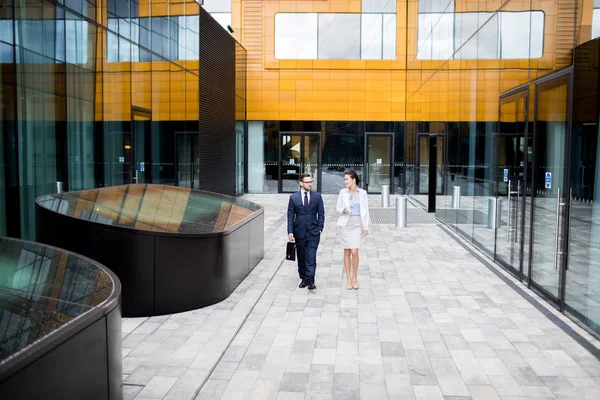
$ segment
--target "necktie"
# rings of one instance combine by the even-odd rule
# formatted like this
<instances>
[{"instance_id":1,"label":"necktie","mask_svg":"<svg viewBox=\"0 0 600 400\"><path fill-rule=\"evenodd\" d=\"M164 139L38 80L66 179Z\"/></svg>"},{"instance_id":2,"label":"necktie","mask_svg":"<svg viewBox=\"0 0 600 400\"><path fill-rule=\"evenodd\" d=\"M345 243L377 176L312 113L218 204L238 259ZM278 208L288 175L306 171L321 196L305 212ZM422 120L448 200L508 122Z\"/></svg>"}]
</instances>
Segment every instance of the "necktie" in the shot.
<instances>
[{"instance_id":1,"label":"necktie","mask_svg":"<svg viewBox=\"0 0 600 400\"><path fill-rule=\"evenodd\" d=\"M304 192L304 208L308 208L309 202L308 204L308 199L307 192Z\"/></svg>"}]
</instances>

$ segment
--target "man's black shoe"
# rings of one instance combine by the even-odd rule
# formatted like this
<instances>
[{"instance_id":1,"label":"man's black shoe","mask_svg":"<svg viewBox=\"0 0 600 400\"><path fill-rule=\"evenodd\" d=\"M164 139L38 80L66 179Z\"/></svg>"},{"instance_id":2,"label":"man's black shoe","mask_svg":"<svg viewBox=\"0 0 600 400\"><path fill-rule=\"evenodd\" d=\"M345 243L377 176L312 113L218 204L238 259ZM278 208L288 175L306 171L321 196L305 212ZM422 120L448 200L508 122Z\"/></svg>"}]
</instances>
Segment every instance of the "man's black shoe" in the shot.
<instances>
[{"instance_id":1,"label":"man's black shoe","mask_svg":"<svg viewBox=\"0 0 600 400\"><path fill-rule=\"evenodd\" d=\"M314 283L310 283L308 286L308 290L312 290L311 291L316 289L316 285Z\"/></svg>"},{"instance_id":2,"label":"man's black shoe","mask_svg":"<svg viewBox=\"0 0 600 400\"><path fill-rule=\"evenodd\" d=\"M306 280L302 280L299 285L299 288L304 288L308 286L308 284Z\"/></svg>"}]
</instances>

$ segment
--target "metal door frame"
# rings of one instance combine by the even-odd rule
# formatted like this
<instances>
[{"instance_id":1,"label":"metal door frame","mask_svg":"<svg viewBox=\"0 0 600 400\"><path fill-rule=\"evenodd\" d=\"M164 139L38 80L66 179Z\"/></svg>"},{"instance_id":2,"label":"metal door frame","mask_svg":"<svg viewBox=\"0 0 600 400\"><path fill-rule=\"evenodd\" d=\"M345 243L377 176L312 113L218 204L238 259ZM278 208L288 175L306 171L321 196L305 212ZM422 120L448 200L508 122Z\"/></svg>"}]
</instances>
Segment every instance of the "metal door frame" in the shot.
<instances>
[{"instance_id":1,"label":"metal door frame","mask_svg":"<svg viewBox=\"0 0 600 400\"><path fill-rule=\"evenodd\" d=\"M280 131L278 138L278 193L294 193L300 190L299 182L296 190L291 192L283 191L282 169L282 136L316 136L318 139L317 166L317 187L312 189L318 192L321 192L322 182L322 165L321 158L322 154L321 143L321 132L319 131L314 132L310 131L293 132L285 131ZM304 146L304 142L302 139L300 143L301 149L300 154L303 155Z\"/></svg>"},{"instance_id":2,"label":"metal door frame","mask_svg":"<svg viewBox=\"0 0 600 400\"><path fill-rule=\"evenodd\" d=\"M186 136L198 139L199 137L199 131L174 131L174 146L175 172L174 181L179 188L179 181L180 183L179 174L179 160L180 162L179 155L179 138L182 136ZM192 173L191 178L191 183L192 189L200 189L193 187L194 178L193 180L194 175ZM191 146L192 158L192 162L194 162L193 156L194 150ZM199 173L198 178L199 180Z\"/></svg>"},{"instance_id":3,"label":"metal door frame","mask_svg":"<svg viewBox=\"0 0 600 400\"><path fill-rule=\"evenodd\" d=\"M445 189L448 185L447 184L447 174L446 167L448 143L448 134L445 132L437 132L433 133L420 133L416 134L417 139L416 144L416 150L415 161L420 169L420 137L429 137L427 144L428 151L430 150L429 145L430 140L435 137L436 141L440 137L442 137L444 142L443 145L442 156L442 160L437 160L437 153L436 156L436 169L438 163L442 162L441 163L442 195L444 194ZM421 191L418 175L415 181L415 194L420 195L425 195ZM436 184L436 191L435 196L437 196L437 181ZM427 167L429 170L429 162ZM428 185L428 191L429 189L429 183Z\"/></svg>"},{"instance_id":4,"label":"metal door frame","mask_svg":"<svg viewBox=\"0 0 600 400\"><path fill-rule=\"evenodd\" d=\"M498 165L500 149L501 125L500 117L501 111L502 101L513 96L523 93L525 94L525 107L524 136L525 150L523 154L524 170L523 180L524 184L523 192L525 197L526 190L528 163L527 150L527 146L529 134L529 102L530 98L529 87L529 82L503 93L499 96L498 111L498 139L496 142L496 162ZM515 233L516 234L520 233L519 245L518 268L509 265L506 261L497 258L498 226L494 234L494 261L503 266L508 271L514 275L522 282L524 277L523 271L524 267L525 222L526 202L524 196L521 204L517 204L517 211L520 207L521 217L521 221L516 221L520 225ZM498 180L496 182L496 199L498 199ZM530 243L532 237L530 225ZM530 279L530 270L529 268L528 279ZM533 220L530 220L530 224L533 225ZM506 205L510 208L510 202ZM532 147L535 149L535 142ZM510 228L510 221L508 221L509 226ZM535 116L535 110L533 115ZM532 163L532 169L534 164Z\"/></svg>"},{"instance_id":5,"label":"metal door frame","mask_svg":"<svg viewBox=\"0 0 600 400\"><path fill-rule=\"evenodd\" d=\"M390 170L389 172L390 182L389 186L390 194L394 194L394 160L395 138L395 133L391 132L365 132L364 159L364 164L363 179L361 183L360 187L368 191L368 175L369 171L368 166L369 162L368 155L368 151L369 137L381 136L390 137ZM378 191L379 192L369 192L372 194L379 194L382 192Z\"/></svg>"},{"instance_id":6,"label":"metal door frame","mask_svg":"<svg viewBox=\"0 0 600 400\"><path fill-rule=\"evenodd\" d=\"M558 234L563 236L562 244L561 242L554 251L562 251L562 254L557 254L556 259L559 269L558 296L557 300L543 288L532 280L533 233L534 209L534 201L532 201L530 213L531 229L530 241L529 270L527 286L546 299L549 303L558 307L561 312L565 312L566 282L566 275L568 267L569 232L570 210L570 196L565 196L563 190L563 197L556 200L560 203L561 199L565 200L564 204L558 204L565 207L564 210L562 227ZM570 188L571 183L570 174L572 127L573 113L573 102L574 68L571 66L535 81L534 98L533 155L532 171L536 164L537 117L537 106L538 102L539 86L550 82L565 76L569 76L568 83L569 85L567 93L567 121L565 136L565 155L564 166L565 176L562 183L563 188ZM533 190L535 196L535 187Z\"/></svg>"},{"instance_id":7,"label":"metal door frame","mask_svg":"<svg viewBox=\"0 0 600 400\"><path fill-rule=\"evenodd\" d=\"M134 115L137 114L141 116L148 116L149 128L149 137L144 139L148 139L151 145L152 133L152 110L145 108L135 106L131 106L131 123L130 136L132 149L131 156L131 183L139 183L138 180L135 151L136 151L135 126L135 122ZM151 168L150 171L150 181L152 182ZM144 147L144 155L146 152L146 147ZM145 159L143 163L146 163ZM146 146L146 143L143 144Z\"/></svg>"}]
</instances>

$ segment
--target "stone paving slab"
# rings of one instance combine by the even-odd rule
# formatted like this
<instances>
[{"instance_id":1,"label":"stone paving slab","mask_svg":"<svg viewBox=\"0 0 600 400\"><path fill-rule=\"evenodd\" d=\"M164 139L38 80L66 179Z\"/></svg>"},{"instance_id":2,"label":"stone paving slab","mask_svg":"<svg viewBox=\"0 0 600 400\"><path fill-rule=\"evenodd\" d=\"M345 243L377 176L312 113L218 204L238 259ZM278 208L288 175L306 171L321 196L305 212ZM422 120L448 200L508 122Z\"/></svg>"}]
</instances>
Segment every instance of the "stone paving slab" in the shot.
<instances>
[{"instance_id":1,"label":"stone paving slab","mask_svg":"<svg viewBox=\"0 0 600 400\"><path fill-rule=\"evenodd\" d=\"M335 222L335 195L325 195L326 223L319 248L315 292L299 288L295 263L285 261L287 195L246 195L247 199L265 206L265 257L228 299L212 306L188 312L164 316L123 320L123 346L124 398L210 399L600 399L600 361L572 337L573 333L597 351L600 343L589 335L498 268L489 269L474 253L451 237L442 227L435 225L417 225L398 230L392 225L373 225L360 251L359 290L346 290L343 272L343 252ZM370 196L370 203L378 205L378 196Z\"/></svg>"}]
</instances>

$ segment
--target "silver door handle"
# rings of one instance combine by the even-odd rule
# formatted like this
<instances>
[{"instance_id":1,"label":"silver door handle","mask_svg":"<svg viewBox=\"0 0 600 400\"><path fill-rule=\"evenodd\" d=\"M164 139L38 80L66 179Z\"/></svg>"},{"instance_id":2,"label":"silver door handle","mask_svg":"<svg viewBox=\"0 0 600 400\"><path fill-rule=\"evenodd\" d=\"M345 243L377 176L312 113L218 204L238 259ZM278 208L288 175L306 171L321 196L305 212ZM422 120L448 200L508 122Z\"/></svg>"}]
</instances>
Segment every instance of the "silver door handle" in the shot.
<instances>
[{"instance_id":1,"label":"silver door handle","mask_svg":"<svg viewBox=\"0 0 600 400\"><path fill-rule=\"evenodd\" d=\"M521 187L520 182L522 181L518 181L517 195L516 212L515 225L515 229L514 242L517 243L518 230L520 225L519 222L519 218L520 198L520 191Z\"/></svg>"},{"instance_id":2,"label":"silver door handle","mask_svg":"<svg viewBox=\"0 0 600 400\"><path fill-rule=\"evenodd\" d=\"M570 189L569 206L569 213L568 224L567 229L570 231L572 224L571 225L572 211L572 205L573 201L572 192L572 188ZM567 253L565 265L565 270L568 270L568 259L570 255L570 246L571 240L568 240L567 245Z\"/></svg>"},{"instance_id":3,"label":"silver door handle","mask_svg":"<svg viewBox=\"0 0 600 400\"><path fill-rule=\"evenodd\" d=\"M508 180L508 202L507 207L508 211L507 222L507 242L510 242L510 236L511 216L511 180Z\"/></svg>"},{"instance_id":4,"label":"silver door handle","mask_svg":"<svg viewBox=\"0 0 600 400\"><path fill-rule=\"evenodd\" d=\"M565 206L567 203L561 202L561 195L560 197L561 189L557 187L557 218L555 238L555 258L554 262L555 270L558 270L558 262L559 256L563 255L563 252L559 250L560 223L560 211L561 207Z\"/></svg>"},{"instance_id":5,"label":"silver door handle","mask_svg":"<svg viewBox=\"0 0 600 400\"><path fill-rule=\"evenodd\" d=\"M138 169L135 170L135 175L134 180L135 178L135 183L138 183Z\"/></svg>"},{"instance_id":6,"label":"silver door handle","mask_svg":"<svg viewBox=\"0 0 600 400\"><path fill-rule=\"evenodd\" d=\"M556 221L555 244L554 265L554 269L557 270L558 268L558 252L559 236L560 214L560 188L558 188L557 191L557 202Z\"/></svg>"}]
</instances>

